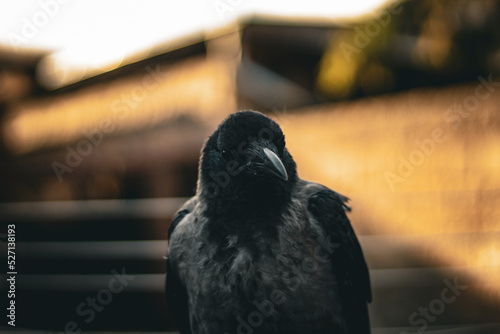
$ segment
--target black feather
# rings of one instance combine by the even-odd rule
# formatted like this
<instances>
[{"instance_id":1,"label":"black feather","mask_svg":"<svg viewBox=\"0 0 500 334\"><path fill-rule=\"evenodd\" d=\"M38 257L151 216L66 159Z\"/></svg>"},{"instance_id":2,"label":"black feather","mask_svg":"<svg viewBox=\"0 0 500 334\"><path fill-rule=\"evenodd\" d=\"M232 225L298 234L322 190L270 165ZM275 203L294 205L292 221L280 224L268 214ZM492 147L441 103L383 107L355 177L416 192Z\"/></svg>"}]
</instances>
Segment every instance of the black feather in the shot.
<instances>
[{"instance_id":1,"label":"black feather","mask_svg":"<svg viewBox=\"0 0 500 334\"><path fill-rule=\"evenodd\" d=\"M273 120L257 112L246 111L234 114L227 118L209 138L203 147L197 194L180 209L170 226L166 290L169 308L182 333L350 333L362 334L370 332L367 304L371 299L369 273L358 241L345 212L350 210L346 197L318 184L301 180L297 175L295 162L285 146L284 134Z\"/></svg>"},{"instance_id":2,"label":"black feather","mask_svg":"<svg viewBox=\"0 0 500 334\"><path fill-rule=\"evenodd\" d=\"M181 334L190 334L192 333L189 320L188 298L186 289L175 272L172 268L169 258L167 256L166 265L166 297L169 310L176 322ZM195 203L195 199L192 199L183 206L183 209L179 210L172 221L168 230L168 242L177 225L182 221L184 217L190 213L194 207Z\"/></svg>"}]
</instances>

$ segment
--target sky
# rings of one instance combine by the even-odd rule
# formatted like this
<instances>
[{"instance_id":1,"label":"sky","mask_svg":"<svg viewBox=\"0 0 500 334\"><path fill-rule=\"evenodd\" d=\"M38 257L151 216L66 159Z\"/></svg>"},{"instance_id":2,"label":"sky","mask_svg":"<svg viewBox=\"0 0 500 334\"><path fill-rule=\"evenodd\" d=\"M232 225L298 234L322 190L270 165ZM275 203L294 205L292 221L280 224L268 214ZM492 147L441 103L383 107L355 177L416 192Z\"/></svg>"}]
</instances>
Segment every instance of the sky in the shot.
<instances>
[{"instance_id":1,"label":"sky","mask_svg":"<svg viewBox=\"0 0 500 334\"><path fill-rule=\"evenodd\" d=\"M174 41L191 36L203 36L224 27L253 17L257 17L275 22L292 22L312 24L325 24L339 22L371 12L389 0L352 0L348 1L314 0L295 2L278 0L274 1L258 0L169 0L165 1L151 0L142 1L134 0L81 1L69 0L8 0L0 3L0 50L19 52L33 51L47 53L47 60L41 64L42 70L63 73L76 66L88 68L107 69L119 66L124 63L149 56L151 52L159 53L167 51ZM65 78L71 81L79 78ZM56 86L61 83L53 82Z\"/></svg>"}]
</instances>

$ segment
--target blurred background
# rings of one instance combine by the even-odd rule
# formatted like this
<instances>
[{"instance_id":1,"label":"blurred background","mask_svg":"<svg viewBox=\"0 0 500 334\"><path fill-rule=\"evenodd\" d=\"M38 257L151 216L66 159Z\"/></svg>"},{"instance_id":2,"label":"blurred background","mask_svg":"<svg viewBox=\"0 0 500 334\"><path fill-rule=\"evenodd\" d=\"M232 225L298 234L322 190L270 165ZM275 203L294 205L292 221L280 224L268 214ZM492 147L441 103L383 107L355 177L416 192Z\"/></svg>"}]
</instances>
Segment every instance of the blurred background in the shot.
<instances>
[{"instance_id":1,"label":"blurred background","mask_svg":"<svg viewBox=\"0 0 500 334\"><path fill-rule=\"evenodd\" d=\"M166 233L175 210L195 192L198 160L204 140L227 115L241 109L259 110L274 118L282 127L302 178L319 182L350 197L353 210L349 216L361 242L371 273L374 300L370 307L372 333L500 333L500 0L420 0L408 1L354 0L343 2L313 0L302 3L251 0L177 1L84 1L44 0L0 3L0 256L2 263L1 296L3 313L9 304L7 274L8 225L16 225L16 328L8 325L9 318L2 314L2 332L155 332L176 331L164 300Z\"/></svg>"}]
</instances>

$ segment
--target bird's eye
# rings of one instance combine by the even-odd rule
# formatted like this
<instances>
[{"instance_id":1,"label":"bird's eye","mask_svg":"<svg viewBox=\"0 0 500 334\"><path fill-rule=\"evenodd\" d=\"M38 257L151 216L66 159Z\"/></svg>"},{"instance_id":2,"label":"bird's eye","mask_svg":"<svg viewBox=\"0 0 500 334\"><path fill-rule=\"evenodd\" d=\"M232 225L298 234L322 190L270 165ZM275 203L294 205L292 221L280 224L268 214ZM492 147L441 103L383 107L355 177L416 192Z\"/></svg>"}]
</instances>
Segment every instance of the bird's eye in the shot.
<instances>
[{"instance_id":1,"label":"bird's eye","mask_svg":"<svg viewBox=\"0 0 500 334\"><path fill-rule=\"evenodd\" d=\"M279 138L277 142L277 147L280 151L284 151L283 150L285 146L285 140L283 136Z\"/></svg>"}]
</instances>

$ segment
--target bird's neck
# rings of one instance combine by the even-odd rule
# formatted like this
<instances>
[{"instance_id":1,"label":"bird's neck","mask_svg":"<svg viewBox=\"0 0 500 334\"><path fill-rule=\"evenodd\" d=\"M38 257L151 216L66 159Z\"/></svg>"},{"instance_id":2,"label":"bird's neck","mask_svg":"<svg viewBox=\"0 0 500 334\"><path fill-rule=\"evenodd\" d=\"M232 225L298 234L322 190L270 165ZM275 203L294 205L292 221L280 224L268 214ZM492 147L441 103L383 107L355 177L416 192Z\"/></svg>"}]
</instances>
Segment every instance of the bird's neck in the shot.
<instances>
[{"instance_id":1,"label":"bird's neck","mask_svg":"<svg viewBox=\"0 0 500 334\"><path fill-rule=\"evenodd\" d=\"M215 193L207 191L201 193L207 200L207 213L215 217L229 216L235 218L253 217L258 213L270 215L281 213L286 205L290 201L291 195L289 188L279 184L260 182L235 182L225 187L219 187Z\"/></svg>"},{"instance_id":2,"label":"bird's neck","mask_svg":"<svg viewBox=\"0 0 500 334\"><path fill-rule=\"evenodd\" d=\"M279 226L283 223L283 214L289 204L289 201L285 203L284 199L268 196L263 196L258 198L235 198L233 201L223 200L214 201L214 207L208 207L206 214L209 219L205 227L210 239L217 245L223 245L224 247L218 250L217 254L221 256L230 254L232 250L224 248L229 238L235 238L239 246L247 248L253 254L257 256L259 252L257 244L263 240L272 240L277 238Z\"/></svg>"}]
</instances>

